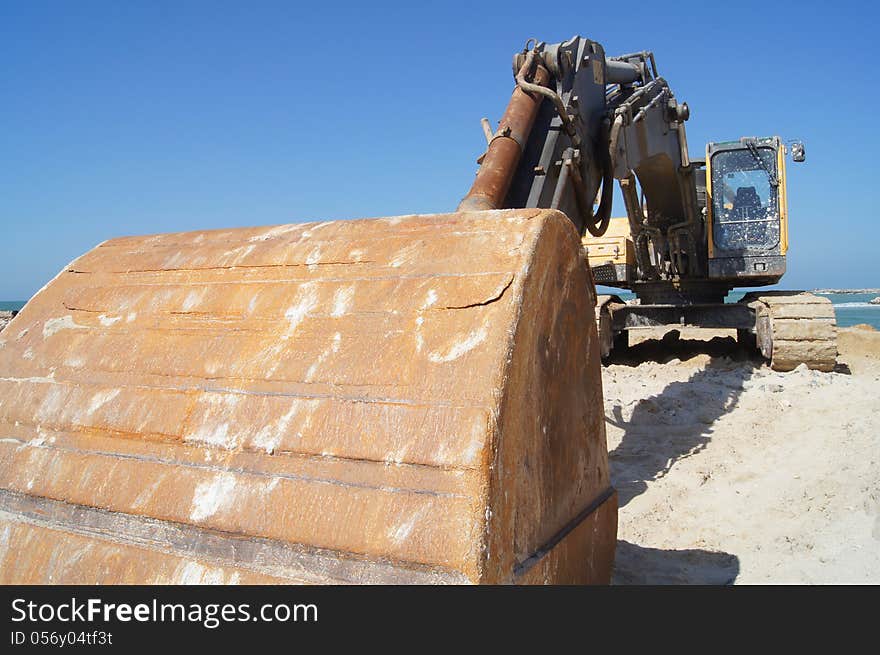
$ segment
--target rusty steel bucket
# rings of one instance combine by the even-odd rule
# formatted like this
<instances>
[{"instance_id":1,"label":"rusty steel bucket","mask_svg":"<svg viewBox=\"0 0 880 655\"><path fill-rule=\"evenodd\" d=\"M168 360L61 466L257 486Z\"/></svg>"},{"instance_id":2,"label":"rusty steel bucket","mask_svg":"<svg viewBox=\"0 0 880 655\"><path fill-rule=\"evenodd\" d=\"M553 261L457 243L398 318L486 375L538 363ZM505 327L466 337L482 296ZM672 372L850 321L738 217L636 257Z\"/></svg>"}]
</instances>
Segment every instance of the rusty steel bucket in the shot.
<instances>
[{"instance_id":1,"label":"rusty steel bucket","mask_svg":"<svg viewBox=\"0 0 880 655\"><path fill-rule=\"evenodd\" d=\"M0 335L0 583L607 583L616 540L616 498L609 482L592 286L576 232L564 214L532 209L299 224L112 239L78 258L37 294Z\"/></svg>"}]
</instances>

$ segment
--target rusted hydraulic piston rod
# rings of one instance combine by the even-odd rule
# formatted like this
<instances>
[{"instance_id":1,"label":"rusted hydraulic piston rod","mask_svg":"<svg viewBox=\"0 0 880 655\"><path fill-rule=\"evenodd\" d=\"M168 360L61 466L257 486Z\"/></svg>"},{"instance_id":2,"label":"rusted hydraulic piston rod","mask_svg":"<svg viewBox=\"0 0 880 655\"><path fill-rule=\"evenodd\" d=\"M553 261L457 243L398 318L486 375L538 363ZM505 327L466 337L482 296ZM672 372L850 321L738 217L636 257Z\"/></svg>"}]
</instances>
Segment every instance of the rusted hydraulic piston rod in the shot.
<instances>
[{"instance_id":1,"label":"rusted hydraulic piston rod","mask_svg":"<svg viewBox=\"0 0 880 655\"><path fill-rule=\"evenodd\" d=\"M491 210L499 208L505 199L543 98L541 95L528 93L517 85L496 132L489 145L473 185L468 193L459 204L457 211ZM535 64L535 51L530 51L518 75L518 79L528 76L530 71L535 68L531 81L535 85L546 86L550 78L548 70L540 63Z\"/></svg>"}]
</instances>

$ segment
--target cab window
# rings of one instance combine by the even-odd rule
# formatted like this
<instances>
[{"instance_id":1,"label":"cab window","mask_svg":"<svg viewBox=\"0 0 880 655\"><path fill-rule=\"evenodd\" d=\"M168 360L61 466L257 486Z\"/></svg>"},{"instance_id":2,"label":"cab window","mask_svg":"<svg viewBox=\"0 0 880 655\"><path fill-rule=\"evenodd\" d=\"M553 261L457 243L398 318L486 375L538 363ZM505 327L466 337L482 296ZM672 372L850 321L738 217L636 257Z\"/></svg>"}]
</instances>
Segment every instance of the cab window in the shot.
<instances>
[{"instance_id":1,"label":"cab window","mask_svg":"<svg viewBox=\"0 0 880 655\"><path fill-rule=\"evenodd\" d=\"M766 250L774 247L779 243L780 231L778 207L778 191L775 149L760 147L753 151L749 149L722 151L712 156L713 240L716 247L723 250Z\"/></svg>"}]
</instances>

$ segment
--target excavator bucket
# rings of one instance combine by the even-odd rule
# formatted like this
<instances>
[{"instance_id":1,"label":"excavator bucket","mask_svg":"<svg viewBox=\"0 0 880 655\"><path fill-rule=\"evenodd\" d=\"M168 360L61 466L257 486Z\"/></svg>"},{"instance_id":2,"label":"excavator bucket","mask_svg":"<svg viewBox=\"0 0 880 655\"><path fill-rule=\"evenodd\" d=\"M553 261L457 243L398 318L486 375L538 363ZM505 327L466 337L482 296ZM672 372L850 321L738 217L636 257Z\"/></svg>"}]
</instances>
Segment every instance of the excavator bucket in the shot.
<instances>
[{"instance_id":1,"label":"excavator bucket","mask_svg":"<svg viewBox=\"0 0 880 655\"><path fill-rule=\"evenodd\" d=\"M592 286L576 231L563 213L529 209L300 224L112 239L75 260L33 298L0 335L0 583L608 583L616 539L616 497L609 482Z\"/></svg>"}]
</instances>

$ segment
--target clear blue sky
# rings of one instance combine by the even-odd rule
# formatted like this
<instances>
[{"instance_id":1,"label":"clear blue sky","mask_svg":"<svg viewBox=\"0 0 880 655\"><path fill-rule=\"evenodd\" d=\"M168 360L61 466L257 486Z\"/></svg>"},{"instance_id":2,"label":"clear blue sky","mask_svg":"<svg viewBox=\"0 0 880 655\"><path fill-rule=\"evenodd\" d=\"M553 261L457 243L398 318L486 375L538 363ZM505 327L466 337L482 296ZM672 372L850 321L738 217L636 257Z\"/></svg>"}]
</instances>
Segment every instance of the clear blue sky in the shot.
<instances>
[{"instance_id":1,"label":"clear blue sky","mask_svg":"<svg viewBox=\"0 0 880 655\"><path fill-rule=\"evenodd\" d=\"M806 141L808 162L789 168L792 247L785 287L880 286L876 189L880 103L875 46L878 11L873 3L803 2L593 3L482 2L388 3L200 2L4 2L0 3L0 223L0 300L27 299L71 260L106 238L118 235L452 210L469 186L483 142L479 117L499 118L512 88L510 58L531 35L552 43L578 33L603 43L609 54L653 48L660 71L691 109L688 131L692 154L700 155L706 141L775 134Z\"/></svg>"}]
</instances>

